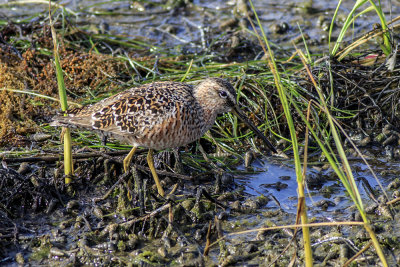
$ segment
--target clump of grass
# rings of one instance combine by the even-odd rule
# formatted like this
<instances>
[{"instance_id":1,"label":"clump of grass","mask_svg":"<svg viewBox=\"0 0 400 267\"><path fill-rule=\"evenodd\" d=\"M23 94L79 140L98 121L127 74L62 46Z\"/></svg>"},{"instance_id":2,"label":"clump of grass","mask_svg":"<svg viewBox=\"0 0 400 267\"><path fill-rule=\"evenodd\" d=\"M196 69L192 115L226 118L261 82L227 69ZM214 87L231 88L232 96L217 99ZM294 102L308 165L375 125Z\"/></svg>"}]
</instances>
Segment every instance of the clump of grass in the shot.
<instances>
[{"instance_id":1,"label":"clump of grass","mask_svg":"<svg viewBox=\"0 0 400 267\"><path fill-rule=\"evenodd\" d=\"M341 139L325 99L325 96L315 81L308 68L310 58L306 59L301 51L297 50L297 53L302 61L316 91L320 104L316 104L311 101L309 102L307 111L302 109L295 99L299 96L295 88L287 89L283 87L279 71L274 61L274 57L270 48L262 27L251 1L250 2L256 19L262 33L263 41L268 50L264 49L265 54L269 54L268 61L268 65L271 70L274 77L275 85L278 92L290 133L291 139L290 139L298 185L298 192L299 196L298 213L302 220L305 262L305 266L312 266L313 262L309 233L307 222L306 205L304 191L304 187L307 164L307 153L308 139L305 137L305 151L303 167L303 172L302 169L299 152L298 138L296 134L294 123L292 117L292 108L294 107L297 111L298 115L302 118L302 122L306 124L306 135L310 132L320 147L332 168L340 179L360 213L364 223L363 225L369 235L377 253L383 265L387 266L386 260L376 236L370 225L369 221L364 210L362 200L352 173L351 168L344 151ZM318 110L324 114L323 118L311 116L312 119L310 123L310 113L311 103L313 108ZM391 52L388 49L388 39L384 38L385 42L382 48L385 53ZM317 122L314 126L313 122L321 121L322 118L327 127L322 127ZM375 9L381 15L382 11L377 6L373 5ZM330 140L334 141L335 146L333 149L330 145ZM361 5L364 0L356 2ZM254 24L253 26L254 33L256 31ZM342 39L344 34L342 31L341 37ZM334 53L338 49L335 46ZM261 37L259 37L262 47ZM319 136L323 137L322 141ZM359 8L358 5L355 9Z\"/></svg>"},{"instance_id":2,"label":"clump of grass","mask_svg":"<svg viewBox=\"0 0 400 267\"><path fill-rule=\"evenodd\" d=\"M336 41L332 49L331 54L332 56L336 56L340 45L342 43L345 36L349 28L359 16L372 11L375 11L378 16L380 20L380 25L382 28L382 35L383 41L380 46L385 55L388 56L391 52L391 43L390 34L388 30L388 27L384 13L380 1L377 5L373 0L357 0L352 9L347 16L347 17ZM331 44L331 36L334 25L335 20L339 10L342 0L340 0L337 6L334 14L332 20L329 31L329 47ZM360 10L368 1L371 4L367 8Z\"/></svg>"},{"instance_id":3,"label":"clump of grass","mask_svg":"<svg viewBox=\"0 0 400 267\"><path fill-rule=\"evenodd\" d=\"M299 151L298 137L297 137L295 128L290 109L290 100L291 96L281 82L280 74L275 61L274 56L266 36L260 22L256 11L251 0L249 0L256 19L261 31L264 43L262 42L260 36L259 38L265 54L268 55L267 60L268 65L273 74L275 85L278 92L279 96L289 129L291 138L291 143L293 152L295 168L298 186L298 215L301 219L303 233L304 257L306 266L312 266L313 264L309 227L307 226L308 222L306 204L304 191L305 177L306 172L302 170L301 161ZM248 20L252 23L253 29L256 33L256 30L250 18ZM265 45L268 49L268 52L265 48Z\"/></svg>"},{"instance_id":4,"label":"clump of grass","mask_svg":"<svg viewBox=\"0 0 400 267\"><path fill-rule=\"evenodd\" d=\"M337 130L334 119L330 112L324 96L321 90L314 79L306 63L306 59L302 57L303 63L312 82L318 93L320 102L319 107L325 114L329 124L329 128L325 130L316 125L319 133L323 134L324 140L321 140L314 130L314 126L310 124L308 119L304 117L299 107L295 103L294 105L306 124L307 124L308 129L312 134L332 168L335 172L341 181L353 202L357 208L364 222L364 227L368 233L379 257L383 265L384 266L388 266L378 240L374 232L371 227L370 222L364 209L362 200L350 165L344 150L341 138ZM338 158L328 140L329 138L333 138L336 149L338 153Z\"/></svg>"}]
</instances>

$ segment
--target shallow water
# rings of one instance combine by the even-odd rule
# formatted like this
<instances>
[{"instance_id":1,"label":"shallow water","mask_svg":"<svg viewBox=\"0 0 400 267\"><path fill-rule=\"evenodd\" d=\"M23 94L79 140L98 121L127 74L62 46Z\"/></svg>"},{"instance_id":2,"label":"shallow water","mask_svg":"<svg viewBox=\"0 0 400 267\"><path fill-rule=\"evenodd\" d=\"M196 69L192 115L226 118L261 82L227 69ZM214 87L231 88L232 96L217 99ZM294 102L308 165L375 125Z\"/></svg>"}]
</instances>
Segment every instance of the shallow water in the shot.
<instances>
[{"instance_id":1,"label":"shallow water","mask_svg":"<svg viewBox=\"0 0 400 267\"><path fill-rule=\"evenodd\" d=\"M245 16L235 14L236 1L195 1L186 8L180 8L174 9L163 1L153 1L146 3L127 1L91 1L76 0L57 2L76 13L76 16L70 16L89 32L124 36L129 39L144 39L163 49L179 46L182 51L196 52L198 46L207 46L207 43L202 43L202 39L211 32L218 32L218 27L229 19L235 18L239 20ZM334 1L311 1L297 0L277 2L269 0L254 1L254 5L266 33L272 42L282 47L293 49L292 41L297 40L301 36L300 29L306 35L307 43L312 53L328 53L328 48L327 38L328 34L327 27L338 2ZM0 19L18 21L22 19L29 20L39 15L48 16L47 4L36 4L13 5L10 1L2 0L0 8ZM372 12L368 12L355 21L353 37L357 37L362 33L372 30L372 25L379 22L378 16ZM400 13L400 4L396 1L381 1L388 21ZM341 6L333 36L337 35L347 13L351 10L353 1L345 1ZM275 33L276 25L283 25L287 25L287 29L280 33ZM346 41L351 41L352 37L348 37ZM299 42L298 46L302 47L302 42Z\"/></svg>"},{"instance_id":2,"label":"shallow water","mask_svg":"<svg viewBox=\"0 0 400 267\"><path fill-rule=\"evenodd\" d=\"M271 195L276 198L282 208L289 213L296 213L297 209L297 185L295 169L292 162L279 162L270 158L266 158L262 161L259 160L251 165L258 173L237 178L238 183L246 187L245 193L255 196L262 194L266 196ZM343 186L332 170L321 171L308 166L306 187L307 201L310 216L329 216L329 213L336 211L335 220L347 219L354 210L346 210L349 206L353 205ZM368 160L379 181L377 181L365 163L360 159L354 159L349 161L352 168L354 177L361 194L365 206L374 203L369 195L371 193L365 185L369 185L374 191L376 199L382 192L379 183L383 186L384 190L388 185L395 178L400 166L398 162L386 160L385 158ZM325 208L318 207L320 201L330 201L329 207ZM271 200L265 208L277 208L278 204ZM277 187L276 184L285 184ZM315 185L315 179L319 180Z\"/></svg>"}]
</instances>

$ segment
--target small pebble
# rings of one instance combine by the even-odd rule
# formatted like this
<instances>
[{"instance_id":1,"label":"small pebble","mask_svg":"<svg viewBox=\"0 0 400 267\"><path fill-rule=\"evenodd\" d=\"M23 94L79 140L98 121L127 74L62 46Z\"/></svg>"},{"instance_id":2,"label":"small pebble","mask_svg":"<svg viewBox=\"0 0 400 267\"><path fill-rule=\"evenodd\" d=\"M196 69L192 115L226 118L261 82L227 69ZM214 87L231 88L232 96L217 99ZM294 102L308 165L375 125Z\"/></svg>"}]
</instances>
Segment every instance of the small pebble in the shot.
<instances>
[{"instance_id":1,"label":"small pebble","mask_svg":"<svg viewBox=\"0 0 400 267\"><path fill-rule=\"evenodd\" d=\"M258 251L258 247L254 244L248 244L244 249L244 250L246 253L250 253Z\"/></svg>"},{"instance_id":2,"label":"small pebble","mask_svg":"<svg viewBox=\"0 0 400 267\"><path fill-rule=\"evenodd\" d=\"M364 138L360 141L359 145L360 143L360 146L366 146L370 144L371 142L371 138L372 137L368 136Z\"/></svg>"},{"instance_id":3,"label":"small pebble","mask_svg":"<svg viewBox=\"0 0 400 267\"><path fill-rule=\"evenodd\" d=\"M321 200L316 202L315 201L314 206L319 207L323 210L327 210L329 208L327 207L332 207L336 206L334 202L327 200Z\"/></svg>"},{"instance_id":4,"label":"small pebble","mask_svg":"<svg viewBox=\"0 0 400 267\"><path fill-rule=\"evenodd\" d=\"M103 215L104 217L102 209L98 207L95 207L93 210L93 214L99 219L103 219Z\"/></svg>"},{"instance_id":5,"label":"small pebble","mask_svg":"<svg viewBox=\"0 0 400 267\"><path fill-rule=\"evenodd\" d=\"M229 18L231 19L228 19L224 21L222 21L220 25L219 26L219 27L221 30L226 29L231 27L235 27L237 24L237 19L233 18Z\"/></svg>"},{"instance_id":6,"label":"small pebble","mask_svg":"<svg viewBox=\"0 0 400 267\"><path fill-rule=\"evenodd\" d=\"M53 136L52 135L43 133L36 133L30 136L30 140L38 142L41 142L49 139Z\"/></svg>"},{"instance_id":7,"label":"small pebble","mask_svg":"<svg viewBox=\"0 0 400 267\"><path fill-rule=\"evenodd\" d=\"M280 176L279 179L286 181L291 179L291 176Z\"/></svg>"},{"instance_id":8,"label":"small pebble","mask_svg":"<svg viewBox=\"0 0 400 267\"><path fill-rule=\"evenodd\" d=\"M226 211L222 211L224 212L219 213L217 218L220 220L225 220L229 217L229 213Z\"/></svg>"},{"instance_id":9,"label":"small pebble","mask_svg":"<svg viewBox=\"0 0 400 267\"><path fill-rule=\"evenodd\" d=\"M23 162L19 167L17 171L19 173L23 175L27 173L31 170L30 164L26 162Z\"/></svg>"},{"instance_id":10,"label":"small pebble","mask_svg":"<svg viewBox=\"0 0 400 267\"><path fill-rule=\"evenodd\" d=\"M231 205L230 205L232 209L236 210L240 210L240 205L241 207L240 201L237 200L237 201L232 202Z\"/></svg>"}]
</instances>

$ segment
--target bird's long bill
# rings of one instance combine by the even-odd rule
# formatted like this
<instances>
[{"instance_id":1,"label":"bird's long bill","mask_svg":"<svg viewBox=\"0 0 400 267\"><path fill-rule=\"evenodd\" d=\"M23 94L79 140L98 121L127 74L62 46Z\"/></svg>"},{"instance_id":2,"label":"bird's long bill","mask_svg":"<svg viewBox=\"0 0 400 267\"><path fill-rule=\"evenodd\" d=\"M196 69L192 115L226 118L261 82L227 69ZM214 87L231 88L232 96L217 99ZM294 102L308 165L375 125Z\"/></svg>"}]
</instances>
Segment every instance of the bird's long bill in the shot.
<instances>
[{"instance_id":1,"label":"bird's long bill","mask_svg":"<svg viewBox=\"0 0 400 267\"><path fill-rule=\"evenodd\" d=\"M233 113L249 126L261 139L265 142L269 149L275 153L277 153L277 152L275 148L262 132L253 124L250 121L246 116L239 108L236 104L232 110L232 114Z\"/></svg>"}]
</instances>

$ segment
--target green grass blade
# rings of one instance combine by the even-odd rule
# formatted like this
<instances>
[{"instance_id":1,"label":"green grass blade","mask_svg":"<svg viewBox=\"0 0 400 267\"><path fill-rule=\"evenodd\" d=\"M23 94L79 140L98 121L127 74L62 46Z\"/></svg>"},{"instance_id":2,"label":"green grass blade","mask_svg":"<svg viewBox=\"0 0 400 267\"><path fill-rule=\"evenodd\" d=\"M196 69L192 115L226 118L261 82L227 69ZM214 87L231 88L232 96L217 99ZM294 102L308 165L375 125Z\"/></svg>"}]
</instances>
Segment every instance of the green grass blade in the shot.
<instances>
[{"instance_id":1,"label":"green grass blade","mask_svg":"<svg viewBox=\"0 0 400 267\"><path fill-rule=\"evenodd\" d=\"M348 15L344 23L343 27L340 32L336 42L332 50L331 55L334 56L335 56L338 50L340 45L344 38L344 36L351 24L353 16L357 9L361 7L363 4L367 2L367 0L358 0L353 7L353 8Z\"/></svg>"},{"instance_id":2,"label":"green grass blade","mask_svg":"<svg viewBox=\"0 0 400 267\"><path fill-rule=\"evenodd\" d=\"M57 37L54 26L51 19L51 3L49 0L49 16L52 36L53 40L54 50L54 57L56 70L56 74L60 100L62 110L65 111L68 109L66 90L64 81L62 68L60 63L60 59L58 49ZM72 182L71 176L73 175L73 171L72 152L71 145L72 141L69 129L65 129L63 138L64 144L64 165L65 183L68 184Z\"/></svg>"},{"instance_id":3,"label":"green grass blade","mask_svg":"<svg viewBox=\"0 0 400 267\"><path fill-rule=\"evenodd\" d=\"M355 19L361 15L374 10L377 14L380 20L381 25L383 32L383 42L380 46L385 55L389 55L391 52L390 35L389 35L387 23L383 12L381 8L380 1L378 6L371 0L358 0L354 5L352 9L349 13L346 19L340 32L336 42L331 52L331 56L335 56L338 51L340 44L341 44L348 29ZM331 35L333 27L334 21L336 17L339 7L342 1L339 1L332 20L329 32L329 45L331 42ZM357 10L361 8L366 2L369 2L371 6L367 8L356 14Z\"/></svg>"},{"instance_id":4,"label":"green grass blade","mask_svg":"<svg viewBox=\"0 0 400 267\"><path fill-rule=\"evenodd\" d=\"M300 57L312 82L318 93L321 104L322 110L326 115L332 132L332 136L340 158L340 162L332 157L332 154L326 148L326 146L330 147L329 142L322 143L302 113L298 106L294 103L294 106L316 140L331 166L342 182L357 208L364 222L364 226L367 232L368 232L373 243L376 251L383 265L384 266L388 266L378 240L370 225L370 223L365 212L360 194L356 185L354 177L349 163L342 145L342 143L332 116L329 111L323 94L313 77L310 70L306 64L306 58ZM342 165L342 169L338 167Z\"/></svg>"},{"instance_id":5,"label":"green grass blade","mask_svg":"<svg viewBox=\"0 0 400 267\"><path fill-rule=\"evenodd\" d=\"M290 94L282 84L280 75L268 40L253 4L251 0L249 2L261 31L264 42L258 37L266 55L268 54L267 61L273 75L275 83L288 125L290 132L295 165L295 168L298 186L298 200L299 206L298 210L303 225L308 223L306 208L306 204L304 192L304 180L299 151L298 141L287 97ZM303 241L305 256L305 266L313 266L313 261L310 238L309 228L305 226L302 227L303 233ZM256 30L250 18L248 18L253 27L255 33ZM267 46L268 52L266 50L264 44Z\"/></svg>"}]
</instances>

